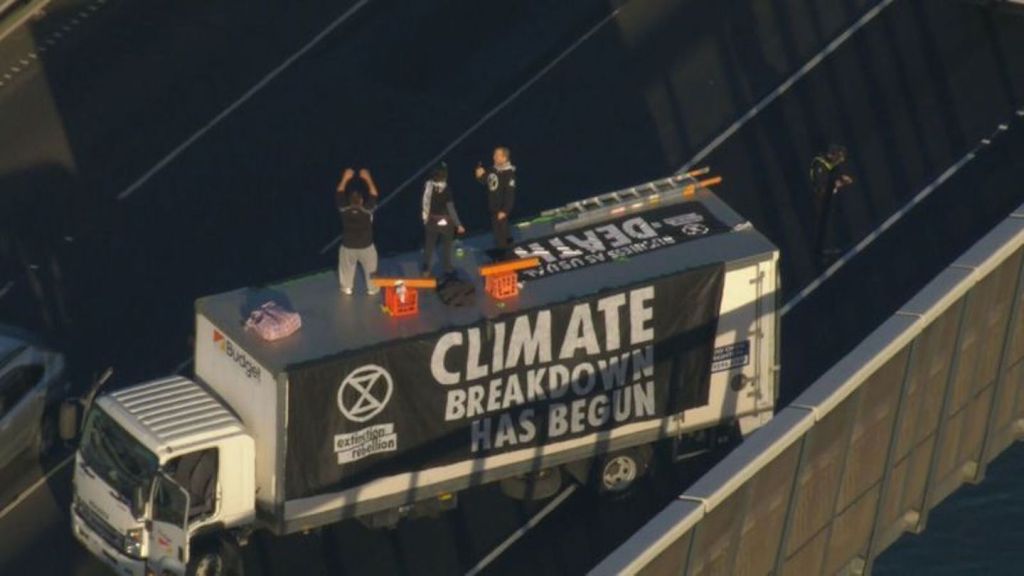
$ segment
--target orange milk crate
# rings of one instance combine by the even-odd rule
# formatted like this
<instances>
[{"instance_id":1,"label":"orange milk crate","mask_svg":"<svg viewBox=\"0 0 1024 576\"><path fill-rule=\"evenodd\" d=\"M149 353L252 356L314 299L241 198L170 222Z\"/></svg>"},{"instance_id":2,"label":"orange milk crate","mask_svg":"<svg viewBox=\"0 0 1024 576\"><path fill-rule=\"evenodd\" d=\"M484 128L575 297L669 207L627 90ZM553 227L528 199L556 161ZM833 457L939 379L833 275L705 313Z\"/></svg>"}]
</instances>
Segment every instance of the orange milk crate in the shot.
<instances>
[{"instance_id":1,"label":"orange milk crate","mask_svg":"<svg viewBox=\"0 0 1024 576\"><path fill-rule=\"evenodd\" d=\"M519 292L518 277L518 271L537 267L541 264L539 258L534 257L505 261L480 267L478 272L485 278L485 291L495 299L502 300L516 296Z\"/></svg>"},{"instance_id":2,"label":"orange milk crate","mask_svg":"<svg viewBox=\"0 0 1024 576\"><path fill-rule=\"evenodd\" d=\"M394 317L400 317L418 314L419 304L418 289L425 288L436 288L436 279L430 278L379 278L373 278L372 283L376 286L384 289L384 304L389 314Z\"/></svg>"},{"instance_id":3,"label":"orange milk crate","mask_svg":"<svg viewBox=\"0 0 1024 576\"><path fill-rule=\"evenodd\" d=\"M512 297L518 294L518 277L516 272L510 272L501 274L485 277L485 291L493 297L497 299L504 299Z\"/></svg>"}]
</instances>

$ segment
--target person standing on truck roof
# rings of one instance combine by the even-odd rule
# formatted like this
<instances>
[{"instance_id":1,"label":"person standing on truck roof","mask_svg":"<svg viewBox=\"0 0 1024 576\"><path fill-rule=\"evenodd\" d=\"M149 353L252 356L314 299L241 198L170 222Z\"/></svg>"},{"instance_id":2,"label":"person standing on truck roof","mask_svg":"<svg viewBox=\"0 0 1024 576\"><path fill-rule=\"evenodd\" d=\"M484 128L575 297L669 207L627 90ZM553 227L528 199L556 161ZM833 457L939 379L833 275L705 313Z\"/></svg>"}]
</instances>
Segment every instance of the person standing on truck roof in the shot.
<instances>
[{"instance_id":1,"label":"person standing on truck roof","mask_svg":"<svg viewBox=\"0 0 1024 576\"><path fill-rule=\"evenodd\" d=\"M511 164L509 148L500 145L493 151L493 167L489 169L485 168L482 164L478 164L475 170L475 178L486 187L493 234L496 248L501 253L506 253L510 245L509 216L514 205L516 186L516 167Z\"/></svg>"},{"instance_id":2,"label":"person standing on truck roof","mask_svg":"<svg viewBox=\"0 0 1024 576\"><path fill-rule=\"evenodd\" d=\"M350 183L355 174L352 168L346 168L336 189L335 200L343 226L338 268L339 280L342 293L352 295L354 278L357 265L362 267L368 294L373 295L379 292L379 288L371 284L371 280L377 269L378 257L374 243L373 222L373 215L379 192L368 169L360 169L358 175L365 185L369 197L364 197L363 191L352 189Z\"/></svg>"},{"instance_id":3,"label":"person standing on truck roof","mask_svg":"<svg viewBox=\"0 0 1024 576\"><path fill-rule=\"evenodd\" d=\"M810 175L814 205L814 216L815 220L814 231L815 238L814 249L817 257L824 261L835 253L835 249L827 243L829 239L829 225L832 211L833 199L843 187L853 183L853 179L844 171L843 165L847 158L847 152L844 146L832 144L826 153L815 157L811 162Z\"/></svg>"},{"instance_id":4,"label":"person standing on truck roof","mask_svg":"<svg viewBox=\"0 0 1024 576\"><path fill-rule=\"evenodd\" d=\"M460 235L466 233L454 205L451 189L448 185L448 166L443 162L432 171L431 177L426 182L422 199L422 217L425 229L425 238L423 259L421 269L423 276L430 276L431 263L439 236L442 243L442 253L441 257L444 275L452 274L453 268L452 264L453 238L456 233Z\"/></svg>"}]
</instances>

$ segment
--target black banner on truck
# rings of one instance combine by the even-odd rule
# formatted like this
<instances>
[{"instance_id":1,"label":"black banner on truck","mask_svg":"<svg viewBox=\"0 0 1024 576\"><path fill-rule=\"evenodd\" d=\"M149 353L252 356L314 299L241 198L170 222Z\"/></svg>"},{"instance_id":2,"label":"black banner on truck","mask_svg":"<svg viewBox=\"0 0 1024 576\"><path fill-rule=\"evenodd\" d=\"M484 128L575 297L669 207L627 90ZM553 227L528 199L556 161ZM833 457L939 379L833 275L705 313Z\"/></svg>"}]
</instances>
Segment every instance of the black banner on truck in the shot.
<instances>
[{"instance_id":1,"label":"black banner on truck","mask_svg":"<svg viewBox=\"0 0 1024 576\"><path fill-rule=\"evenodd\" d=\"M627 216L597 225L567 231L535 240L531 240L515 247L516 255L521 258L536 256L542 261L539 267L518 272L520 279L527 281L639 255L728 231L729 227L718 221L700 202L684 202Z\"/></svg>"},{"instance_id":2,"label":"black banner on truck","mask_svg":"<svg viewBox=\"0 0 1024 576\"><path fill-rule=\"evenodd\" d=\"M375 478L554 443L632 423L658 419L707 403L713 347L724 278L724 265L715 265L548 307L508 314L493 320L294 368L289 375L286 480L286 498L301 498L358 485Z\"/></svg>"}]
</instances>

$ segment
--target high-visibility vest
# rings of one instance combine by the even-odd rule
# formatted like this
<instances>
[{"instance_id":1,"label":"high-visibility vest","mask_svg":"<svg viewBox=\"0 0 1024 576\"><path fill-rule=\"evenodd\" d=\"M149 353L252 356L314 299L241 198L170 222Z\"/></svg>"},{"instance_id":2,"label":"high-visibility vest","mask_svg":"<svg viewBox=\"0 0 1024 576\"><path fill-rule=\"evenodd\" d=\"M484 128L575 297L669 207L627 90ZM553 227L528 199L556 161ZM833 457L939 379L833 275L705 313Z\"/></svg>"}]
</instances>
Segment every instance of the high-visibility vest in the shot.
<instances>
[{"instance_id":1,"label":"high-visibility vest","mask_svg":"<svg viewBox=\"0 0 1024 576\"><path fill-rule=\"evenodd\" d=\"M816 156L812 161L812 165L809 172L809 180L813 182L815 174L816 163L820 163L829 173L836 167L836 164L830 163L825 157L821 156Z\"/></svg>"}]
</instances>

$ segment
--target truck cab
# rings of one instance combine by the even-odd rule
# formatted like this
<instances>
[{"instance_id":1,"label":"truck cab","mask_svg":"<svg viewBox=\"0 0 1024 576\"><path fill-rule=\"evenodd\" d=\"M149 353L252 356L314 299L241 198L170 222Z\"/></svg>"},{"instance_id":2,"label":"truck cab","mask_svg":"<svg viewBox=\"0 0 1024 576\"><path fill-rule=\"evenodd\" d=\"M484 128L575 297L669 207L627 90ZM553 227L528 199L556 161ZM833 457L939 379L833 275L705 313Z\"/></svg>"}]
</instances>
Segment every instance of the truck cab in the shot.
<instances>
[{"instance_id":1,"label":"truck cab","mask_svg":"<svg viewBox=\"0 0 1024 576\"><path fill-rule=\"evenodd\" d=\"M72 533L86 548L124 576L184 575L210 559L203 558L203 551L217 547L217 542L202 543L204 535L220 534L228 528L251 525L255 517L254 486L254 444L239 420L209 391L193 381L173 376L98 397L86 415L79 449L75 457L72 510ZM217 562L217 553L209 556Z\"/></svg>"}]
</instances>

